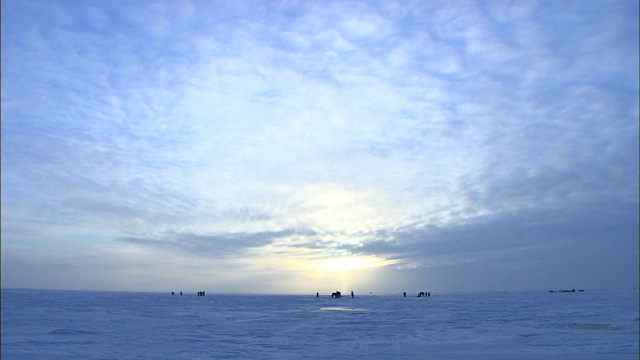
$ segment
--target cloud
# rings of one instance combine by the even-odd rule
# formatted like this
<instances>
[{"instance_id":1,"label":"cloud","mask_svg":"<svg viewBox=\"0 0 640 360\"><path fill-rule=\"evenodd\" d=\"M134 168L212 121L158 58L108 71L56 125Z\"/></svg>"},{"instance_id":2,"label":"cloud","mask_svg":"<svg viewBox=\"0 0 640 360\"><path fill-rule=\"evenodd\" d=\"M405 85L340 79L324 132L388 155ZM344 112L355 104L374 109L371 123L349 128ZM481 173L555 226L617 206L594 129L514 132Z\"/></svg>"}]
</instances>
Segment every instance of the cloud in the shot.
<instances>
[{"instance_id":1,"label":"cloud","mask_svg":"<svg viewBox=\"0 0 640 360\"><path fill-rule=\"evenodd\" d=\"M231 256L236 255L244 249L265 246L280 238L292 236L296 233L290 229L285 231L252 233L238 233L211 235L208 236L184 233L180 234L166 234L160 238L138 237L125 237L119 240L130 243L156 247L174 249L200 256Z\"/></svg>"},{"instance_id":2,"label":"cloud","mask_svg":"<svg viewBox=\"0 0 640 360\"><path fill-rule=\"evenodd\" d=\"M496 250L515 250L529 246L547 248L542 251L555 252L558 247L566 248L576 246L582 246L586 242L603 245L611 241L624 243L635 235L619 230L629 227L634 221L634 213L632 202L614 203L602 201L602 208L592 207L580 211L576 208L537 208L511 213L504 213L476 217L460 223L446 226L436 226L426 223L413 225L399 229L384 232L372 241L351 250L367 254L389 254L397 258L406 260L410 263L419 259L426 261L413 265L417 267L430 266L428 259L432 257L445 256L451 259L456 258L460 261L465 261L464 254L492 253ZM619 249L622 253L628 250Z\"/></svg>"}]
</instances>

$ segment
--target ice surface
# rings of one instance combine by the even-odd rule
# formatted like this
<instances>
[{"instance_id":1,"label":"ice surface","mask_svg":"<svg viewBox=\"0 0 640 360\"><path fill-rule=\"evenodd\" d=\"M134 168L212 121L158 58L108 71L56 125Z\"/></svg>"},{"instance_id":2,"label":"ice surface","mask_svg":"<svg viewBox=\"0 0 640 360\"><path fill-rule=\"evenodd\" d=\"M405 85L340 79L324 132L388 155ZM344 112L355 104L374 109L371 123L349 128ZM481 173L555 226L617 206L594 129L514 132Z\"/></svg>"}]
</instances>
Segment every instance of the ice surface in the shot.
<instances>
[{"instance_id":1,"label":"ice surface","mask_svg":"<svg viewBox=\"0 0 640 360\"><path fill-rule=\"evenodd\" d=\"M357 358L376 359L413 357L439 359L471 358L476 359L638 359L638 290L623 292L550 293L546 292L444 295L433 294L431 298L392 296L360 296L335 299L329 296L249 295L207 295L199 298L195 292L181 296L168 293L140 293L2 290L2 359L43 359L210 358L296 359L305 358Z\"/></svg>"}]
</instances>

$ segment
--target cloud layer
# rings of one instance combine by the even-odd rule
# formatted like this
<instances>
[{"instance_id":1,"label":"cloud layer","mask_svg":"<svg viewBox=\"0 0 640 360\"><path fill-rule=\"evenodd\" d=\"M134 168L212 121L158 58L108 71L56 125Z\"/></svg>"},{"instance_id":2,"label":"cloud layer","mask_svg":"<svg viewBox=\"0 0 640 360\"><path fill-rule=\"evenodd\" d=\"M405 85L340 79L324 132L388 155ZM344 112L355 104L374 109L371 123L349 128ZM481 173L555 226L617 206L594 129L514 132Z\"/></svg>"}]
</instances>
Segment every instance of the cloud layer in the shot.
<instances>
[{"instance_id":1,"label":"cloud layer","mask_svg":"<svg viewBox=\"0 0 640 360\"><path fill-rule=\"evenodd\" d=\"M72 6L62 1L32 2L2 1L2 286L137 289L161 290L171 282L212 290L311 291L335 285L396 291L397 284L446 290L565 287L628 287L638 283L638 4L630 1L542 4L531 2L506 3L284 2L85 2ZM333 258L362 264L337 274ZM139 278L140 282L120 283L111 279L117 274ZM91 280L73 275L84 271Z\"/></svg>"}]
</instances>

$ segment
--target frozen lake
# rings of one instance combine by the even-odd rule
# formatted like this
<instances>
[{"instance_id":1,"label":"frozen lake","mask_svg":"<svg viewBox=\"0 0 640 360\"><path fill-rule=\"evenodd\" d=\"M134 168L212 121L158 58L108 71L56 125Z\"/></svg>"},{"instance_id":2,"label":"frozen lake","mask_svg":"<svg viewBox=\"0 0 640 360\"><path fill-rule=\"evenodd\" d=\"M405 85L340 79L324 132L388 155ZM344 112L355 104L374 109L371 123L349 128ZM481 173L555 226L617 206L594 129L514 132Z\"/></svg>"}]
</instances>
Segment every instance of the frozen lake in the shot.
<instances>
[{"instance_id":1,"label":"frozen lake","mask_svg":"<svg viewBox=\"0 0 640 360\"><path fill-rule=\"evenodd\" d=\"M471 294L434 294L429 298L418 298L416 294L382 296L364 295L334 299L328 294L316 295L215 295L197 296L195 291L173 296L169 293L146 293L6 290L2 291L2 359L102 359L157 358L177 359L212 358L296 359L303 358L401 358L411 357L443 359L471 358L502 359L512 358L603 359L638 359L638 291L590 291L571 293L527 292Z\"/></svg>"}]
</instances>

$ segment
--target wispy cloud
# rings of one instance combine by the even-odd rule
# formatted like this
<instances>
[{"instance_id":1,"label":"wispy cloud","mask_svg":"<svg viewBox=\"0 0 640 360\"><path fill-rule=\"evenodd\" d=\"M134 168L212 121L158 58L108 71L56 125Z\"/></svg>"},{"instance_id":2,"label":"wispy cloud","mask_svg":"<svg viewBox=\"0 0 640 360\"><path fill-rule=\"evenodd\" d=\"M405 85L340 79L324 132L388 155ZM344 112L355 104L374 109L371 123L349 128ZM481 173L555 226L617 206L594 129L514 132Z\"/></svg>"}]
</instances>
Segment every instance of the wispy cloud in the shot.
<instances>
[{"instance_id":1,"label":"wispy cloud","mask_svg":"<svg viewBox=\"0 0 640 360\"><path fill-rule=\"evenodd\" d=\"M141 237L124 237L119 240L131 243L177 250L202 256L237 256L242 254L242 250L249 248L261 247L270 244L276 239L290 236L296 233L288 229L287 231L271 232L216 234L207 236L183 233L169 233L157 238Z\"/></svg>"}]
</instances>

